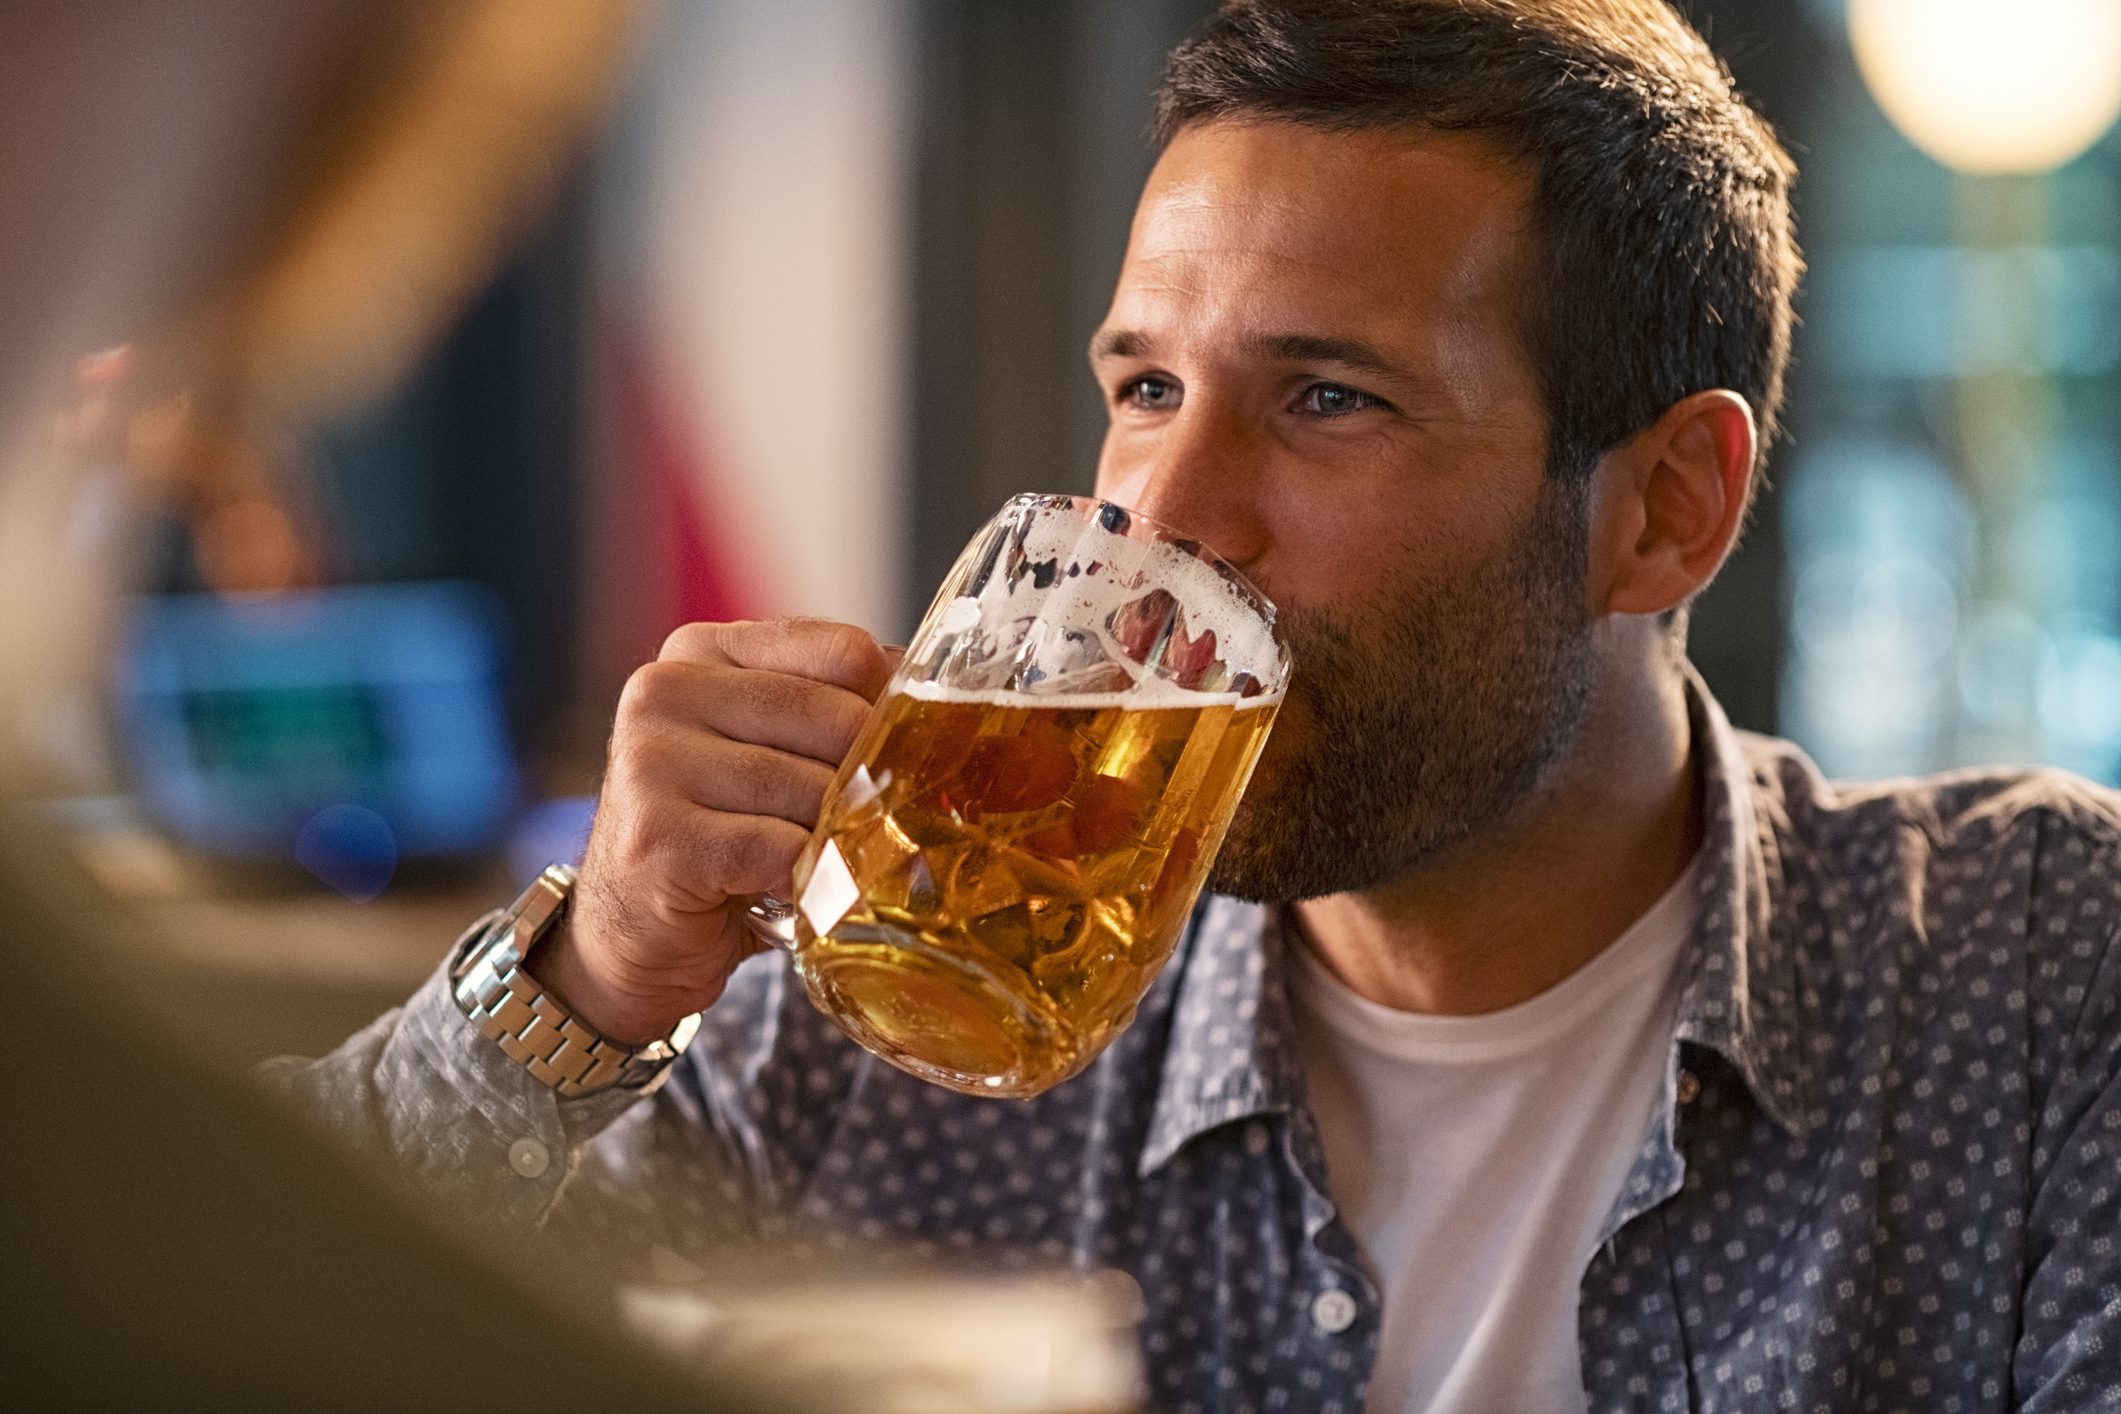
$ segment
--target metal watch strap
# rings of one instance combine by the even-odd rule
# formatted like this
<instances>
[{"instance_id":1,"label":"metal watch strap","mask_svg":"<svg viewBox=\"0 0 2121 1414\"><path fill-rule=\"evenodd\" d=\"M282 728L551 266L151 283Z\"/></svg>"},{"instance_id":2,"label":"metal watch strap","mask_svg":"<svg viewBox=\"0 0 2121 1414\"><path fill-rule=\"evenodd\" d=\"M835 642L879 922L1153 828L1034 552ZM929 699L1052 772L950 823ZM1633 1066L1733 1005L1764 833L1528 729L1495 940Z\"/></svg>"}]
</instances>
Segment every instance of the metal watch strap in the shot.
<instances>
[{"instance_id":1,"label":"metal watch strap","mask_svg":"<svg viewBox=\"0 0 2121 1414\"><path fill-rule=\"evenodd\" d=\"M572 1015L521 968L535 941L557 920L570 898L577 872L566 864L548 867L510 908L480 919L459 942L451 967L452 992L459 1008L481 1034L495 1041L506 1055L565 1098L589 1094L616 1086L643 1087L661 1073L688 1045L700 1022L697 1016L686 1017L667 1037L637 1047L608 1040Z\"/></svg>"}]
</instances>

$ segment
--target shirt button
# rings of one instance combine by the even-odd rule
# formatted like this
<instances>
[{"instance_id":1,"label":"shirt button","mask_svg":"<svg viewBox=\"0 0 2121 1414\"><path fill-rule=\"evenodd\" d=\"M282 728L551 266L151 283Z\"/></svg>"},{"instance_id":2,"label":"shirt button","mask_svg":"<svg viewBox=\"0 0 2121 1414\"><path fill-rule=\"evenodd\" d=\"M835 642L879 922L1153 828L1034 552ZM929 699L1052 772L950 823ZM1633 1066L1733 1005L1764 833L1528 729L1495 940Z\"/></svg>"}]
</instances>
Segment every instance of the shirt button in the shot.
<instances>
[{"instance_id":1,"label":"shirt button","mask_svg":"<svg viewBox=\"0 0 2121 1414\"><path fill-rule=\"evenodd\" d=\"M1682 1070L1678 1073L1676 1092L1679 1104L1692 1104L1700 1093L1701 1086L1697 1077L1689 1070Z\"/></svg>"},{"instance_id":2,"label":"shirt button","mask_svg":"<svg viewBox=\"0 0 2121 1414\"><path fill-rule=\"evenodd\" d=\"M513 1142L508 1151L508 1160L511 1167L519 1176L528 1179L539 1178L549 1168L550 1158L547 1147L535 1139L525 1138Z\"/></svg>"},{"instance_id":3,"label":"shirt button","mask_svg":"<svg viewBox=\"0 0 2121 1414\"><path fill-rule=\"evenodd\" d=\"M1336 1288L1329 1288L1319 1293L1312 1306L1312 1317L1318 1330L1329 1335L1341 1333L1355 1323L1359 1309L1355 1298L1346 1291Z\"/></svg>"},{"instance_id":4,"label":"shirt button","mask_svg":"<svg viewBox=\"0 0 2121 1414\"><path fill-rule=\"evenodd\" d=\"M1244 1146L1247 1153L1252 1156L1257 1157L1265 1154L1269 1148L1270 1137L1267 1125L1263 1122L1255 1121L1245 1125L1244 1136Z\"/></svg>"}]
</instances>

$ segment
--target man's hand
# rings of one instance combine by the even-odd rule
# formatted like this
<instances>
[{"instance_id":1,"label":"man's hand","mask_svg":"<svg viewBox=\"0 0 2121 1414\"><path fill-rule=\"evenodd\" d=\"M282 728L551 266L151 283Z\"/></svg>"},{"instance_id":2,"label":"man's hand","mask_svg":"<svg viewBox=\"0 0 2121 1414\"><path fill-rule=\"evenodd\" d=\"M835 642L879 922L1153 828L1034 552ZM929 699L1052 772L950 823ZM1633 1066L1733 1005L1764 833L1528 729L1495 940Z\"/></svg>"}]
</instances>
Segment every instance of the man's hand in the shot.
<instances>
[{"instance_id":1,"label":"man's hand","mask_svg":"<svg viewBox=\"0 0 2121 1414\"><path fill-rule=\"evenodd\" d=\"M767 892L790 897L794 863L817 820L824 794L890 672L893 656L860 628L818 619L688 625L669 636L656 660L632 674L620 699L602 792L574 900L565 923L533 952L528 970L585 1021L610 1039L635 1045L665 1034L682 1018L715 1002L736 964L761 948L732 897Z\"/></svg>"}]
</instances>

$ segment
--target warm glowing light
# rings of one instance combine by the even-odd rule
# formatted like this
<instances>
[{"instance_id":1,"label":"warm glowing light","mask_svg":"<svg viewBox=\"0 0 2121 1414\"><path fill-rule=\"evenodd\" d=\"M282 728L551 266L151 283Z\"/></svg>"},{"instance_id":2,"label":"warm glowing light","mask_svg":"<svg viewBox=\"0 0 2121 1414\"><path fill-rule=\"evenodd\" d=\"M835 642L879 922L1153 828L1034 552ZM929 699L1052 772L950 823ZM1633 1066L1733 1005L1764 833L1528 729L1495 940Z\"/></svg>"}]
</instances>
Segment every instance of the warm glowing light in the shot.
<instances>
[{"instance_id":1,"label":"warm glowing light","mask_svg":"<svg viewBox=\"0 0 2121 1414\"><path fill-rule=\"evenodd\" d=\"M2121 117L2121 0L1849 0L1849 23L1856 56L1866 82L1889 118L1915 145L1947 166L1970 173L2033 173L2057 168L2089 148Z\"/></svg>"}]
</instances>

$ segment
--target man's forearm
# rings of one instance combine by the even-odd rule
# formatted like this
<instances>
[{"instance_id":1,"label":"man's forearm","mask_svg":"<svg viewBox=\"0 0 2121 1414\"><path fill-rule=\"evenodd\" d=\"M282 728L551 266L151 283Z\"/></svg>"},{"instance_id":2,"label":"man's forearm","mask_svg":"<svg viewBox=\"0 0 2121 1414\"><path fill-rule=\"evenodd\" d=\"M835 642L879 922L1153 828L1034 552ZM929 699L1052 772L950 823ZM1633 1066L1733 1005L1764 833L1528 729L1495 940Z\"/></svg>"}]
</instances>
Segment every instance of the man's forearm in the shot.
<instances>
[{"instance_id":1,"label":"man's forearm","mask_svg":"<svg viewBox=\"0 0 2121 1414\"><path fill-rule=\"evenodd\" d=\"M353 1145L387 1159L423 1190L465 1200L506 1227L527 1228L541 1223L560 1199L573 1165L572 1154L643 1097L623 1092L563 1102L466 1023L450 994L447 979L439 970L404 1006L386 1014L322 1059L279 1058L258 1067L258 1079L311 1119Z\"/></svg>"}]
</instances>

